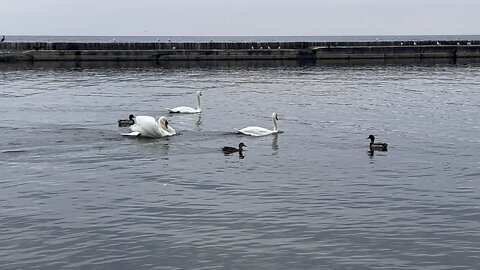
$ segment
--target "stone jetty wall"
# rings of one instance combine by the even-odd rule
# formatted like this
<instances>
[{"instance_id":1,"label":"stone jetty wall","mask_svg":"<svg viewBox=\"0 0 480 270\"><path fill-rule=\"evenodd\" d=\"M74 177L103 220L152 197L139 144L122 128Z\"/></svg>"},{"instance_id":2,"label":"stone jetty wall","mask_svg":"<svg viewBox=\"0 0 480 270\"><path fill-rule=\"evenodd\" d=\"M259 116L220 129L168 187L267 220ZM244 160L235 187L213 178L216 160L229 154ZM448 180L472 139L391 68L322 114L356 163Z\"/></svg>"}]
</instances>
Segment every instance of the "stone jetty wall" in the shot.
<instances>
[{"instance_id":1,"label":"stone jetty wall","mask_svg":"<svg viewBox=\"0 0 480 270\"><path fill-rule=\"evenodd\" d=\"M456 41L387 41L365 42L222 42L196 43L159 43L155 42L145 43L121 43L117 42L107 43L50 42L46 43L23 42L19 43L4 42L0 44L0 62L33 61L183 61L234 60L303 60L342 59L394 59L417 58L480 58L480 41L454 40Z\"/></svg>"}]
</instances>

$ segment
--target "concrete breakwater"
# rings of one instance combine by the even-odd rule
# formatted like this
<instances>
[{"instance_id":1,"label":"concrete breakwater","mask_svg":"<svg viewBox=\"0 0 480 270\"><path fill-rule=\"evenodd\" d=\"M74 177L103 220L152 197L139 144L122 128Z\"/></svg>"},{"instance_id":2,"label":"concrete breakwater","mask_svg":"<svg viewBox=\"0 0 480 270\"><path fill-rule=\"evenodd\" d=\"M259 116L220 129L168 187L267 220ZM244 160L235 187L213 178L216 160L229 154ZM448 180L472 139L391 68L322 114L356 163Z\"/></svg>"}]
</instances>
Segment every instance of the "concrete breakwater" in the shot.
<instances>
[{"instance_id":1,"label":"concrete breakwater","mask_svg":"<svg viewBox=\"0 0 480 270\"><path fill-rule=\"evenodd\" d=\"M29 42L9 43L11 42L0 43L0 62L33 61L176 61L231 60L295 60L312 61L323 60L388 59L439 58L480 58L480 41L451 40L449 41L384 41L362 42L222 42L196 43L159 43L155 42L145 43L121 43L117 42L107 43L88 43L66 42L37 43Z\"/></svg>"}]
</instances>

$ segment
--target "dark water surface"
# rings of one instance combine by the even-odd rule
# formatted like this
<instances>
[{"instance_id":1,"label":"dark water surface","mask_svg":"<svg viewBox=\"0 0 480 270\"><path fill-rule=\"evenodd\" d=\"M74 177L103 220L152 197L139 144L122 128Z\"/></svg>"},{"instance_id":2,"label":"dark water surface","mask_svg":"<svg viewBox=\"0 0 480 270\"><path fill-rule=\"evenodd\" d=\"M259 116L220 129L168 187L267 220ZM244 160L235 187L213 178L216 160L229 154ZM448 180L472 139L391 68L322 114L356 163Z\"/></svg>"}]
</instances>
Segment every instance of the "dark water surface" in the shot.
<instances>
[{"instance_id":1,"label":"dark water surface","mask_svg":"<svg viewBox=\"0 0 480 270\"><path fill-rule=\"evenodd\" d=\"M0 269L480 269L480 123L480 64L440 64L368 65L327 65L305 66L282 64L143 66L30 66L0 65ZM168 116L171 124L180 134L172 138L150 139L125 138L121 136L127 129L117 127L116 121L130 115ZM271 128L271 112L278 112L281 135L257 138L238 136L232 130L254 124ZM204 90L202 115L167 115L165 107L195 104L195 90ZM367 155L369 133L389 143L389 151ZM236 146L240 141L248 145L243 160L237 155L225 156L220 149L224 145Z\"/></svg>"}]
</instances>

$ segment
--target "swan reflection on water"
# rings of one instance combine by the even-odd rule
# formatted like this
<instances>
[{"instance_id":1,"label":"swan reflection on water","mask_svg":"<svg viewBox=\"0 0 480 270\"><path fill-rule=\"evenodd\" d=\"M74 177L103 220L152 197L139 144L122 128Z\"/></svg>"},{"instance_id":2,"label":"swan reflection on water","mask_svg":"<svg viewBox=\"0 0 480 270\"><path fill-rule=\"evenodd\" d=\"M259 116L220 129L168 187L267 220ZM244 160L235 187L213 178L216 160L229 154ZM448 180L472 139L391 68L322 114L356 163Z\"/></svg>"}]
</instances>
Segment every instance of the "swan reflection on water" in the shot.
<instances>
[{"instance_id":1,"label":"swan reflection on water","mask_svg":"<svg viewBox=\"0 0 480 270\"><path fill-rule=\"evenodd\" d=\"M196 128L198 131L202 130L201 127L202 123L202 119L201 114L198 114L198 118L195 124L196 124Z\"/></svg>"},{"instance_id":2,"label":"swan reflection on water","mask_svg":"<svg viewBox=\"0 0 480 270\"><path fill-rule=\"evenodd\" d=\"M276 134L273 134L272 145L272 151L273 149L272 155L277 155L278 153L279 148L278 141L278 133L274 133Z\"/></svg>"},{"instance_id":3,"label":"swan reflection on water","mask_svg":"<svg viewBox=\"0 0 480 270\"><path fill-rule=\"evenodd\" d=\"M169 159L170 141L168 137L162 138L153 139L151 138L143 138L141 137L136 140L135 141L139 151L143 154L151 155L153 157L159 157L162 159L167 160Z\"/></svg>"}]
</instances>

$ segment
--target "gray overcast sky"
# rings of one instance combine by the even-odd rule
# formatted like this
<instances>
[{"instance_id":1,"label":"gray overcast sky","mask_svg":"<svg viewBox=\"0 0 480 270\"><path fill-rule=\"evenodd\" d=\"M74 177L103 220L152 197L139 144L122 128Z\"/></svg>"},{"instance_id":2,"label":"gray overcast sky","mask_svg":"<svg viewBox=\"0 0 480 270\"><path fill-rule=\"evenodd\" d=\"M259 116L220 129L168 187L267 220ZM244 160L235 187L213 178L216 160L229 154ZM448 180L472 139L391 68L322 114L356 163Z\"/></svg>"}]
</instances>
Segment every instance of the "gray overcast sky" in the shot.
<instances>
[{"instance_id":1,"label":"gray overcast sky","mask_svg":"<svg viewBox=\"0 0 480 270\"><path fill-rule=\"evenodd\" d=\"M224 0L0 0L0 34L13 35L150 35L154 36L215 35L261 35L265 36L288 35L338 36L343 35L434 35L449 34L453 35L472 34L480 34L480 0L238 0L234 1Z\"/></svg>"}]
</instances>

